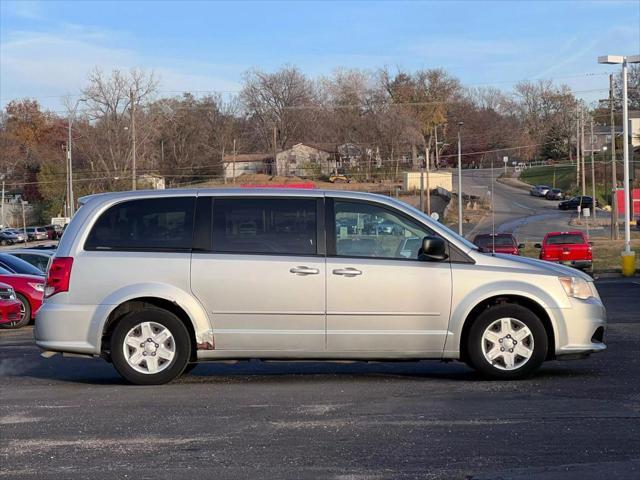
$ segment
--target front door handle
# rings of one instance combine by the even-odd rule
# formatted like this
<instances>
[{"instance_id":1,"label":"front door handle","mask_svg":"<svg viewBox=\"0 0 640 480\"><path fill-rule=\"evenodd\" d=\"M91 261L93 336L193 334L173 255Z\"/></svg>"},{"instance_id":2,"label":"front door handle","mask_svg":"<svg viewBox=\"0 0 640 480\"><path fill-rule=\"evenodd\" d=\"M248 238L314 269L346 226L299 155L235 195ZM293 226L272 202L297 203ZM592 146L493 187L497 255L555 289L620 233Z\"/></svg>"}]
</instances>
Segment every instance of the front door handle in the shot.
<instances>
[{"instance_id":1,"label":"front door handle","mask_svg":"<svg viewBox=\"0 0 640 480\"><path fill-rule=\"evenodd\" d=\"M298 275L315 275L319 274L319 269L315 268L311 268L306 266L299 266L295 267L292 267L289 272Z\"/></svg>"},{"instance_id":2,"label":"front door handle","mask_svg":"<svg viewBox=\"0 0 640 480\"><path fill-rule=\"evenodd\" d=\"M341 269L334 269L333 272L334 275L340 275L348 277L352 277L357 276L362 274L362 271L356 269L351 267L347 267L349 268Z\"/></svg>"}]
</instances>

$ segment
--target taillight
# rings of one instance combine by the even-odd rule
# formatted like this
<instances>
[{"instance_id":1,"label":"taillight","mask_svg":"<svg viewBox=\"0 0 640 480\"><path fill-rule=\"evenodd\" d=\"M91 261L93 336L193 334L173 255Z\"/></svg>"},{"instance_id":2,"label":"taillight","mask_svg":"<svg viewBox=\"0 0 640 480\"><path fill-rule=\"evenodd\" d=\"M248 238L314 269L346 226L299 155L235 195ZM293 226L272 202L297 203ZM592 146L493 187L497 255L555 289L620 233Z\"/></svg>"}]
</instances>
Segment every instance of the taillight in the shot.
<instances>
[{"instance_id":1,"label":"taillight","mask_svg":"<svg viewBox=\"0 0 640 480\"><path fill-rule=\"evenodd\" d=\"M48 270L45 286L44 297L50 297L58 293L68 291L73 261L73 257L54 257L52 260Z\"/></svg>"}]
</instances>

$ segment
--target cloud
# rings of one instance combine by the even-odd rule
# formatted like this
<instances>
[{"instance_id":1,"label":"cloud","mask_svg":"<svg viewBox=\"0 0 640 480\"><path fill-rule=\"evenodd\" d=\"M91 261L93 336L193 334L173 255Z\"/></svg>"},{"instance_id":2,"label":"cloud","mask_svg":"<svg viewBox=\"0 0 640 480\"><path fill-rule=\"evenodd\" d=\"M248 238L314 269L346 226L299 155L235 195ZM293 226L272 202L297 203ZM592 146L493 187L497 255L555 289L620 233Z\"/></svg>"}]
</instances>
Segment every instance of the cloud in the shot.
<instances>
[{"instance_id":1,"label":"cloud","mask_svg":"<svg viewBox=\"0 0 640 480\"><path fill-rule=\"evenodd\" d=\"M4 0L0 3L2 6L2 14L5 15L31 20L41 20L45 19L44 7L42 2L23 0L25 1L16 1Z\"/></svg>"},{"instance_id":2,"label":"cloud","mask_svg":"<svg viewBox=\"0 0 640 480\"><path fill-rule=\"evenodd\" d=\"M113 46L119 44L124 45L133 44L127 33L70 24L64 24L56 34L30 31L15 31L7 35L8 39L0 45L0 102L4 105L13 98L32 97L38 98L45 107L54 110L63 110L59 98L67 94L77 94L86 84L87 74L97 66L103 70L140 68L155 71L160 81L160 91L198 91L213 90L238 91L240 72L246 68L239 65L219 65L203 63L192 63L179 59L144 57L132 48Z\"/></svg>"}]
</instances>

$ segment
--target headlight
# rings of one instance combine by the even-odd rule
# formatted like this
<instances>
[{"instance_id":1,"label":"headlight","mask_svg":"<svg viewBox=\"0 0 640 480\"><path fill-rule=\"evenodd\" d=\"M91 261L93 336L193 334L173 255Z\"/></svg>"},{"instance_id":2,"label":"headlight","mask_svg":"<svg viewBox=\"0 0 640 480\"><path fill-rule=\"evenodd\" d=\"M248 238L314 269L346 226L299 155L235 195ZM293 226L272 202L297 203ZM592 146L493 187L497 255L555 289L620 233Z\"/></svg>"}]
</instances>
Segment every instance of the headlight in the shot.
<instances>
[{"instance_id":1,"label":"headlight","mask_svg":"<svg viewBox=\"0 0 640 480\"><path fill-rule=\"evenodd\" d=\"M11 289L8 289L9 297L10 300L16 300L17 298L15 292L13 288L9 288Z\"/></svg>"},{"instance_id":2,"label":"headlight","mask_svg":"<svg viewBox=\"0 0 640 480\"><path fill-rule=\"evenodd\" d=\"M28 283L29 285L37 291L40 292L44 292L44 287L45 287L44 283Z\"/></svg>"},{"instance_id":3,"label":"headlight","mask_svg":"<svg viewBox=\"0 0 640 480\"><path fill-rule=\"evenodd\" d=\"M591 283L581 278L575 277L559 277L560 282L568 296L584 300L594 297L594 290L591 285Z\"/></svg>"}]
</instances>

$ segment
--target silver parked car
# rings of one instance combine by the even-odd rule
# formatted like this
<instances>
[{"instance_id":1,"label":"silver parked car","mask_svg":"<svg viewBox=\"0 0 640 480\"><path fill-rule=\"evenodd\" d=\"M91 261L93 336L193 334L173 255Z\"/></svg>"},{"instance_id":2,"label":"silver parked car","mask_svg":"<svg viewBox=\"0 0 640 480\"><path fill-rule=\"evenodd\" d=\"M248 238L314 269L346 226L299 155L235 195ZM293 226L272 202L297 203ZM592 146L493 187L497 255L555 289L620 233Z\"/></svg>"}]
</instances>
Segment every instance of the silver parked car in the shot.
<instances>
[{"instance_id":1,"label":"silver parked car","mask_svg":"<svg viewBox=\"0 0 640 480\"><path fill-rule=\"evenodd\" d=\"M543 361L564 357L577 358L604 350L605 310L591 277L574 269L533 259L480 252L477 247L409 205L388 197L362 193L312 190L193 190L108 193L87 197L69 225L48 270L44 304L36 316L35 336L38 346L50 354L57 352L100 356L110 361L124 378L136 384L160 384L172 380L196 362L237 359L392 360L460 359L487 376L504 379L520 378L536 370ZM395 224L392 233L381 235L367 231L363 226L382 222Z\"/></svg>"},{"instance_id":2,"label":"silver parked car","mask_svg":"<svg viewBox=\"0 0 640 480\"><path fill-rule=\"evenodd\" d=\"M535 196L541 197L545 197L551 188L551 187L544 185L535 185L537 186L533 186L530 190L530 195Z\"/></svg>"}]
</instances>

